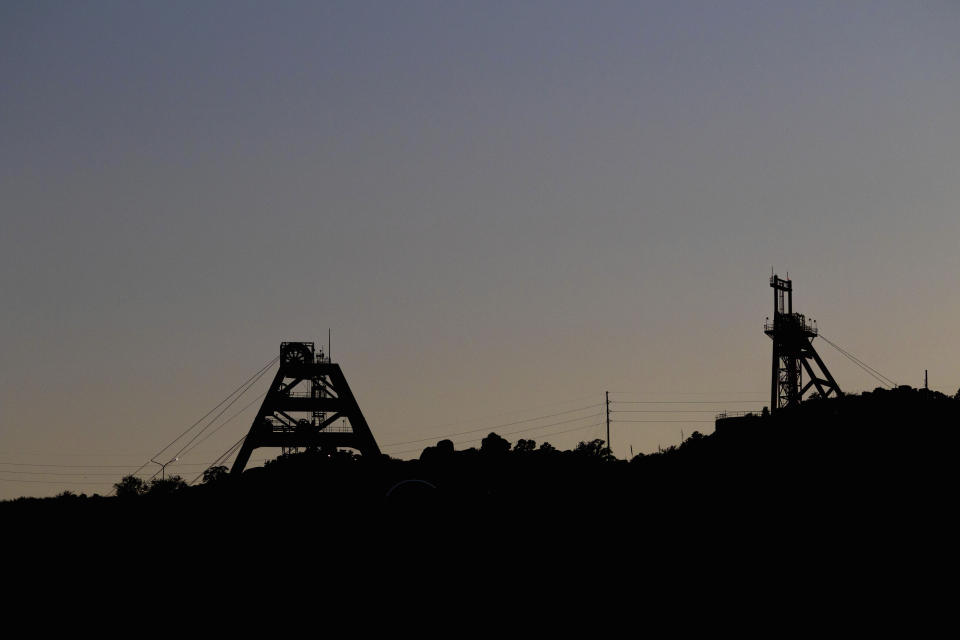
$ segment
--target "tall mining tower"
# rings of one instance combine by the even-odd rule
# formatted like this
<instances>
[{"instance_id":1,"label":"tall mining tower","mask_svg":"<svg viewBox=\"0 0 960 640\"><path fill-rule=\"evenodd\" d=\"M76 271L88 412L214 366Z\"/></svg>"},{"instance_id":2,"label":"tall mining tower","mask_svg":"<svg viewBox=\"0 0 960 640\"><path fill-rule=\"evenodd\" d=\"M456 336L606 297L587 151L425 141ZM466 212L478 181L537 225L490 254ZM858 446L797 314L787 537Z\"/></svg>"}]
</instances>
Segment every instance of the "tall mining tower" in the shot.
<instances>
[{"instance_id":1,"label":"tall mining tower","mask_svg":"<svg viewBox=\"0 0 960 640\"><path fill-rule=\"evenodd\" d=\"M764 333L773 340L771 395L771 411L799 405L805 393L813 386L822 398L827 398L831 393L839 397L841 390L813 346L812 341L818 334L816 323L802 314L793 312L792 297L792 281L788 278L783 280L774 273L769 280L774 292L774 313L772 322L767 318L764 325ZM809 380L803 384L803 371L809 376Z\"/></svg>"},{"instance_id":2,"label":"tall mining tower","mask_svg":"<svg viewBox=\"0 0 960 640\"><path fill-rule=\"evenodd\" d=\"M254 449L261 447L279 447L286 453L300 449L333 451L340 447L356 449L365 456L380 456L380 450L342 372L341 368L311 342L282 342L280 348L279 368L231 469L232 474L242 473Z\"/></svg>"}]
</instances>

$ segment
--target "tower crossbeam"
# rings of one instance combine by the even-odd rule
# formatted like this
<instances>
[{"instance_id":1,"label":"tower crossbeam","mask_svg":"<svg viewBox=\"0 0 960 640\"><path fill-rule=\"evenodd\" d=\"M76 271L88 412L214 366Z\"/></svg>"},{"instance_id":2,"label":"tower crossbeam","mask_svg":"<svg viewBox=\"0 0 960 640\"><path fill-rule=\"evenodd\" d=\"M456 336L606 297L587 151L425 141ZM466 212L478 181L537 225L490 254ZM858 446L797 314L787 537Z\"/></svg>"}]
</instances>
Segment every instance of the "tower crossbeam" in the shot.
<instances>
[{"instance_id":1,"label":"tower crossbeam","mask_svg":"<svg viewBox=\"0 0 960 640\"><path fill-rule=\"evenodd\" d=\"M279 447L286 453L301 449L331 451L341 448L352 448L364 455L379 456L381 452L348 384L339 365L335 363L311 342L282 342L280 350L280 365L231 469L232 474L242 473L254 450L261 447Z\"/></svg>"}]
</instances>

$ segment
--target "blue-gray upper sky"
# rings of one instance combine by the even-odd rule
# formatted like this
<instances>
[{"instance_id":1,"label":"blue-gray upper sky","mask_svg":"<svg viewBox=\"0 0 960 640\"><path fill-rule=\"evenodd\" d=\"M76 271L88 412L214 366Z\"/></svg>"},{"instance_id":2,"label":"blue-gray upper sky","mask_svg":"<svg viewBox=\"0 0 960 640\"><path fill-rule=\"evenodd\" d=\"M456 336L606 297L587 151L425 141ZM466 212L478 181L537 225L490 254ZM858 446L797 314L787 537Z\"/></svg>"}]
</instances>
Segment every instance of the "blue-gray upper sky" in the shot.
<instances>
[{"instance_id":1,"label":"blue-gray upper sky","mask_svg":"<svg viewBox=\"0 0 960 640\"><path fill-rule=\"evenodd\" d=\"M760 324L771 313L770 268L794 278L796 308L817 318L824 333L897 381L917 385L929 368L933 387L952 393L960 386L960 284L960 6L953 2L670 2L89 2L5 2L0 9L0 439L0 497L109 488L115 465L139 465L276 353L282 339L323 340L332 326L333 348L380 443L405 443L600 402L604 389L623 391L621 398L677 399L692 391L741 409L736 398L763 400L769 385L769 345ZM680 428L710 430L710 414L656 414L664 423L616 423L612 445L619 456L677 442ZM586 421L517 434L565 447L601 434L590 413ZM844 390L873 389L875 382L823 344L820 349ZM212 459L246 432L250 418L243 415L197 450L196 464ZM405 452L430 441L384 448Z\"/></svg>"}]
</instances>

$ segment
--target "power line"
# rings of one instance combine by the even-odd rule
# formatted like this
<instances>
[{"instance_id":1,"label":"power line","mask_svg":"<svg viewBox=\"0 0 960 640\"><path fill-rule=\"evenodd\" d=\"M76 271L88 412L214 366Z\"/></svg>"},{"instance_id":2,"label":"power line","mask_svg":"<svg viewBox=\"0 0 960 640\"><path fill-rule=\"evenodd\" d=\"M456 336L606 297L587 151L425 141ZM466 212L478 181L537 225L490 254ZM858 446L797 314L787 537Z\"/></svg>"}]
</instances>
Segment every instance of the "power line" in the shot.
<instances>
[{"instance_id":1,"label":"power line","mask_svg":"<svg viewBox=\"0 0 960 640\"><path fill-rule=\"evenodd\" d=\"M489 430L535 421L566 414L573 413L600 406L603 403L597 403L592 405L587 405L578 408L516 421L495 425L482 427L456 433L436 436L432 436L424 438L387 444L382 447L389 447L441 439L449 438L476 432Z\"/></svg>"},{"instance_id":2,"label":"power line","mask_svg":"<svg viewBox=\"0 0 960 640\"><path fill-rule=\"evenodd\" d=\"M244 435L212 464L211 467L216 466L225 462L231 457L242 444L246 440L246 435Z\"/></svg>"},{"instance_id":3,"label":"power line","mask_svg":"<svg viewBox=\"0 0 960 640\"><path fill-rule=\"evenodd\" d=\"M147 454L141 452L137 453L89 453L67 452L40 452L18 451L9 451L1 455L34 456L74 457L123 457L141 459Z\"/></svg>"},{"instance_id":4,"label":"power line","mask_svg":"<svg viewBox=\"0 0 960 640\"><path fill-rule=\"evenodd\" d=\"M822 333L818 336L833 347L882 384L886 386L897 387L897 383L861 360L854 355L833 342L826 337Z\"/></svg>"},{"instance_id":5,"label":"power line","mask_svg":"<svg viewBox=\"0 0 960 640\"><path fill-rule=\"evenodd\" d=\"M541 437L554 436L583 430L593 428L598 428L602 423L602 418L603 414L597 414L593 416L598 418L594 423L578 427L542 434ZM457 444L463 444L473 442L480 442L484 438L476 438L463 441ZM511 435L521 432L519 431L512 432L506 433L502 435ZM523 431L530 431L529 430L521 430Z\"/></svg>"},{"instance_id":6,"label":"power line","mask_svg":"<svg viewBox=\"0 0 960 640\"><path fill-rule=\"evenodd\" d=\"M537 430L590 418L598 418L595 423L560 432L541 434L542 437L550 436L599 426L602 413L574 418L545 425L541 425L497 434L503 436ZM422 450L418 447L416 448L394 452L390 455L398 455L415 451ZM482 441L484 438L474 438L456 442L455 444L465 444L465 443Z\"/></svg>"},{"instance_id":7,"label":"power line","mask_svg":"<svg viewBox=\"0 0 960 640\"><path fill-rule=\"evenodd\" d=\"M271 360L213 408L203 417L172 441L159 452L152 457L155 458L165 451L176 442L182 438L229 399L233 397L219 413L184 446L174 457L178 457L185 447L190 445L199 435L205 431L261 377L273 364L279 360L279 356L275 356ZM130 475L135 475L152 462L152 459L145 463L135 472ZM161 472L157 471L149 479L151 480Z\"/></svg>"},{"instance_id":8,"label":"power line","mask_svg":"<svg viewBox=\"0 0 960 640\"><path fill-rule=\"evenodd\" d=\"M871 371L875 378L880 379L881 382L886 381L885 384L889 384L893 386L897 386L896 382L869 365L853 354L830 340L821 334L819 335L825 341L861 367L868 371L869 374Z\"/></svg>"},{"instance_id":9,"label":"power line","mask_svg":"<svg viewBox=\"0 0 960 640\"><path fill-rule=\"evenodd\" d=\"M528 412L559 405L568 404L590 398L595 397L595 393L571 398L566 400L514 410L459 420L453 422L421 427L426 430L438 429L474 422L482 421L505 416ZM382 445L386 447L391 445Z\"/></svg>"},{"instance_id":10,"label":"power line","mask_svg":"<svg viewBox=\"0 0 960 640\"><path fill-rule=\"evenodd\" d=\"M230 402L223 407L217 415L213 418L184 445L173 457L178 458L196 439L208 429L237 401L266 373L266 368L260 371Z\"/></svg>"},{"instance_id":11,"label":"power line","mask_svg":"<svg viewBox=\"0 0 960 640\"><path fill-rule=\"evenodd\" d=\"M51 464L29 463L0 462L0 464L14 466L39 467L68 468L89 468L102 469L106 468L129 469L135 468L131 465L73 465Z\"/></svg>"},{"instance_id":12,"label":"power line","mask_svg":"<svg viewBox=\"0 0 960 640\"><path fill-rule=\"evenodd\" d=\"M135 469L131 466L109 465L68 465L46 464L20 463L0 462L0 465L5 465L22 467L64 469ZM212 463L207 462L195 462L191 463L179 463L176 465L180 467L201 466L207 466ZM96 475L87 472L79 471L74 474ZM0 472L15 473L15 471L3 469L0 469ZM41 471L37 473L46 473L53 476L54 472L45 472ZM117 475L115 473L103 475Z\"/></svg>"},{"instance_id":13,"label":"power line","mask_svg":"<svg viewBox=\"0 0 960 640\"><path fill-rule=\"evenodd\" d=\"M233 445L224 453L220 456L188 484L192 485L205 474L207 470L226 462L233 453L239 448L246 438L246 435L245 435Z\"/></svg>"},{"instance_id":14,"label":"power line","mask_svg":"<svg viewBox=\"0 0 960 640\"><path fill-rule=\"evenodd\" d=\"M596 428L600 426L600 420L592 424L565 430L543 434L543 437L550 437L587 429ZM461 445L483 441L483 438L475 438L456 442L455 445ZM420 448L415 448L397 452L391 455L398 455L423 450Z\"/></svg>"},{"instance_id":15,"label":"power line","mask_svg":"<svg viewBox=\"0 0 960 640\"><path fill-rule=\"evenodd\" d=\"M54 484L61 485L79 485L88 486L92 485L99 486L109 486L113 484L108 482L93 482L71 481L66 480L64 481L49 480L51 481L42 480L16 479L0 478L0 482L32 483Z\"/></svg>"},{"instance_id":16,"label":"power line","mask_svg":"<svg viewBox=\"0 0 960 640\"><path fill-rule=\"evenodd\" d=\"M842 348L825 337L821 335L820 337L852 362L874 378L886 386L896 385L896 383L868 365L848 351Z\"/></svg>"},{"instance_id":17,"label":"power line","mask_svg":"<svg viewBox=\"0 0 960 640\"><path fill-rule=\"evenodd\" d=\"M249 403L222 423L215 429L209 433L184 452L183 455L187 455L194 450L207 439L212 436L229 423L243 413L266 395L269 391L269 389L255 398Z\"/></svg>"},{"instance_id":18,"label":"power line","mask_svg":"<svg viewBox=\"0 0 960 640\"><path fill-rule=\"evenodd\" d=\"M0 469L0 473L24 475L60 476L69 477L79 476L84 477L96 476L101 477L116 477L116 473L100 473L78 472L66 472L34 471L26 471L4 470Z\"/></svg>"},{"instance_id":19,"label":"power line","mask_svg":"<svg viewBox=\"0 0 960 640\"><path fill-rule=\"evenodd\" d=\"M759 391L722 391L697 391L675 392L664 392L624 391L610 391L611 394L624 394L637 396L650 395L673 396L693 395L697 396L708 395L757 395L764 396L767 392Z\"/></svg>"},{"instance_id":20,"label":"power line","mask_svg":"<svg viewBox=\"0 0 960 640\"><path fill-rule=\"evenodd\" d=\"M155 458L159 456L193 429L232 397L239 391L246 386L248 382L254 378L259 376L279 360L279 356L274 356L267 364L262 367L254 374L235 389L203 416L191 425L182 433L151 457ZM140 466L132 475L136 475L151 463L151 461L147 461Z\"/></svg>"},{"instance_id":21,"label":"power line","mask_svg":"<svg viewBox=\"0 0 960 640\"><path fill-rule=\"evenodd\" d=\"M655 424L668 423L714 423L716 420L612 420L612 422L637 423L651 423Z\"/></svg>"},{"instance_id":22,"label":"power line","mask_svg":"<svg viewBox=\"0 0 960 640\"><path fill-rule=\"evenodd\" d=\"M675 413L716 413L716 409L700 410L677 410L673 409L667 410L656 410L639 409L635 410L611 410L611 414L616 413L666 413L670 414ZM739 409L734 409L730 411L736 411Z\"/></svg>"},{"instance_id":23,"label":"power line","mask_svg":"<svg viewBox=\"0 0 960 640\"><path fill-rule=\"evenodd\" d=\"M642 400L630 401L614 400L613 403L626 404L679 404L683 405L692 404L724 404L733 403L756 404L764 404L764 401L754 401L739 399L727 399L723 400L699 401L652 401Z\"/></svg>"}]
</instances>

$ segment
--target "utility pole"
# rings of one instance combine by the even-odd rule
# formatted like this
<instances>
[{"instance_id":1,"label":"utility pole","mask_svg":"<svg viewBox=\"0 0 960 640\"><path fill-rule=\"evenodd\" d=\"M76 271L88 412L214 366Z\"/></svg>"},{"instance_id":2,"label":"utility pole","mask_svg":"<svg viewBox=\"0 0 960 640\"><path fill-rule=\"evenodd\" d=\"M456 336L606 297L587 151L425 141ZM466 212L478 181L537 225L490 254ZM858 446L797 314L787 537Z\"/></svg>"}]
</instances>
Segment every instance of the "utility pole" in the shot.
<instances>
[{"instance_id":1,"label":"utility pole","mask_svg":"<svg viewBox=\"0 0 960 640\"><path fill-rule=\"evenodd\" d=\"M925 369L924 380L924 387L925 391L929 391L928 382L928 370Z\"/></svg>"},{"instance_id":2,"label":"utility pole","mask_svg":"<svg viewBox=\"0 0 960 640\"><path fill-rule=\"evenodd\" d=\"M609 391L605 391L606 423L606 435L607 445L608 451L609 449L612 455L612 448L610 440L610 408Z\"/></svg>"}]
</instances>

